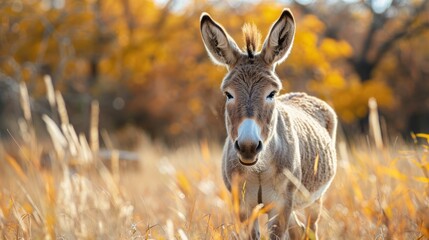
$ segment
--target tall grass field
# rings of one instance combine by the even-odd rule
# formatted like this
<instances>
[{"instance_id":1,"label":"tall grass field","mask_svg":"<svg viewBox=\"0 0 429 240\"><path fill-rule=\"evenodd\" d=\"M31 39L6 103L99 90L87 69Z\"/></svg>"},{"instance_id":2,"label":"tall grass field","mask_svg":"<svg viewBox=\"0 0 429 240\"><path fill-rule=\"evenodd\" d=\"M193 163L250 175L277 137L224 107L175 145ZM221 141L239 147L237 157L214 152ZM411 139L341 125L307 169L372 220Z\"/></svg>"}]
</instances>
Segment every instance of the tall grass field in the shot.
<instances>
[{"instance_id":1,"label":"tall grass field","mask_svg":"<svg viewBox=\"0 0 429 240\"><path fill-rule=\"evenodd\" d=\"M99 130L98 121L99 105L94 101L88 121L89 133L77 133L68 119L66 107L60 93L55 91L47 79L48 99L53 115L42 115L46 136L40 137L33 124L34 118L25 85L21 85L20 92L23 117L16 120L19 131L7 131L8 137L0 145L0 239L246 239L251 221L258 219L261 226L262 239L267 239L266 218L265 212L269 206L258 206L248 222L240 222L238 216L239 195L244 190L236 187L232 194L227 191L222 181L220 165L221 165L222 146L218 143L204 140L171 150L160 143L152 142L142 134L134 134L134 142L138 147L132 152L121 151L113 144L108 130ZM337 175L324 197L324 206L319 226L319 239L429 239L429 135L422 133L413 134L414 143L405 143L402 139L390 136L391 140L381 137L377 116L371 115L371 132L368 136L358 137L339 136L337 145L338 161Z\"/></svg>"}]
</instances>

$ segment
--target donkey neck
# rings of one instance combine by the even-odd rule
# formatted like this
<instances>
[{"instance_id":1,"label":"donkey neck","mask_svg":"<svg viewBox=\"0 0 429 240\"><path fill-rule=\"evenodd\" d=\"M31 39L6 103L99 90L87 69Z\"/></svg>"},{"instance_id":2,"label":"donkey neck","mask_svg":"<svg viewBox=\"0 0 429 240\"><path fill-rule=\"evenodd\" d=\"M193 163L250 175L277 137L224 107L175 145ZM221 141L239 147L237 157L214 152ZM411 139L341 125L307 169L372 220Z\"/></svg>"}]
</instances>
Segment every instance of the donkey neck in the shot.
<instances>
[{"instance_id":1,"label":"donkey neck","mask_svg":"<svg viewBox=\"0 0 429 240\"><path fill-rule=\"evenodd\" d=\"M290 169L290 170L294 169L294 158L291 156L295 156L297 152L295 151L298 149L296 132L294 131L290 117L284 106L281 102L278 102L273 114L274 124L272 131L272 135L269 139L266 145L266 149L261 153L264 162L268 165L274 167L276 172L282 172L285 167Z\"/></svg>"}]
</instances>

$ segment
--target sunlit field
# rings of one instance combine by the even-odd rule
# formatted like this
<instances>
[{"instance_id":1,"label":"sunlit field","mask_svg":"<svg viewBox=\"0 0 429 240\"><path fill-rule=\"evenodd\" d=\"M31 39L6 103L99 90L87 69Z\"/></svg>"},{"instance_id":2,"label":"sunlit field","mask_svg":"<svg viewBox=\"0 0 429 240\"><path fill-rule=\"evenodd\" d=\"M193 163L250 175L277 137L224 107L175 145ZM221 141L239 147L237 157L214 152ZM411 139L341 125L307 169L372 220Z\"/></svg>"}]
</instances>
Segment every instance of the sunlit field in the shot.
<instances>
[{"instance_id":1,"label":"sunlit field","mask_svg":"<svg viewBox=\"0 0 429 240\"><path fill-rule=\"evenodd\" d=\"M2 239L235 239L246 238L249 222L240 223L237 216L238 200L241 189L235 188L234 194L230 194L223 185L220 169L222 146L207 139L172 150L159 143L153 143L142 133L131 130L134 143L138 146L134 152L117 151L107 130L98 131L98 104L94 103L88 121L91 130L87 135L76 133L68 118L65 105L59 92L54 93L48 81L48 98L52 108L52 116L43 115L48 137L39 137L32 124L34 120L28 102L28 95L25 85L21 85L22 119L17 120L20 131L9 132L9 142L2 141L0 164L0 233ZM340 133L337 149L339 161L337 175L324 200L324 206L320 227L320 239L429 239L429 233L429 134L414 134L415 144L405 144L401 139L395 138L382 146L380 140L374 141L374 137L350 137L352 143L347 143ZM268 237L264 226L264 206L260 206L250 219L260 218L263 239Z\"/></svg>"},{"instance_id":2,"label":"sunlit field","mask_svg":"<svg viewBox=\"0 0 429 240\"><path fill-rule=\"evenodd\" d=\"M269 64L283 84L265 97L271 102L274 93L303 92L326 101L336 112L339 124L336 138L337 174L323 198L324 203L318 230L319 240L429 239L429 0L392 0L280 1L245 0L235 1L192 0L181 1L165 0L0 0L0 240L19 239L101 239L248 239L253 223L258 222L262 239L269 239L267 212L275 205L258 205L242 223L239 216L240 200L246 193L245 181L240 187L233 183L231 193L224 186L221 167L223 140L226 135L224 121L225 101L240 90L227 88L224 78L233 80L235 73L226 73L237 67L237 74L252 80L258 67L239 73L238 48L266 74ZM290 228L301 232L300 240L316 238L310 229L291 224ZM261 90L269 91L261 86L250 86L249 97L258 101ZM308 209L296 213L306 226L311 226ZM228 65L228 69L212 64L214 55ZM208 15L224 28L208 28ZM316 152L312 172L318 174L319 156ZM261 116L270 111L251 106ZM307 190L295 183L304 197Z\"/></svg>"}]
</instances>

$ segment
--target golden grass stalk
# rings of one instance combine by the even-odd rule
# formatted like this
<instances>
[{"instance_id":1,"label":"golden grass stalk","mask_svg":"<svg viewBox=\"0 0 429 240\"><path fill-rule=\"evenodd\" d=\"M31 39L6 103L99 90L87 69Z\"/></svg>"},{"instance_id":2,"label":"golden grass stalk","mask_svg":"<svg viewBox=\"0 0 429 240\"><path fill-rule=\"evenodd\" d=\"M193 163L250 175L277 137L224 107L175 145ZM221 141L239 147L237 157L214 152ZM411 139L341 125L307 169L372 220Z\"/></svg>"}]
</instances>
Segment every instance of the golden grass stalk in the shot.
<instances>
[{"instance_id":1,"label":"golden grass stalk","mask_svg":"<svg viewBox=\"0 0 429 240\"><path fill-rule=\"evenodd\" d=\"M56 102L55 99L55 95L54 88L53 86L51 77L49 75L45 75L44 78L44 80L46 88L46 96L51 107L53 110L55 107Z\"/></svg>"},{"instance_id":2,"label":"golden grass stalk","mask_svg":"<svg viewBox=\"0 0 429 240\"><path fill-rule=\"evenodd\" d=\"M99 136L98 132L99 112L99 105L98 101L93 101L91 104L91 109L90 128L90 146L93 153L96 154L99 152Z\"/></svg>"},{"instance_id":3,"label":"golden grass stalk","mask_svg":"<svg viewBox=\"0 0 429 240\"><path fill-rule=\"evenodd\" d=\"M232 208L234 219L237 224L233 225L235 226L235 231L239 233L241 228L240 215L240 193L239 189L240 185L239 176L235 175L233 175L233 177L231 187L232 207ZM242 188L244 189L243 185Z\"/></svg>"},{"instance_id":4,"label":"golden grass stalk","mask_svg":"<svg viewBox=\"0 0 429 240\"><path fill-rule=\"evenodd\" d=\"M21 230L24 234L24 236L28 238L29 233L28 232L32 230L30 229L29 229L27 225L24 221L23 219L28 215L25 211L23 207L17 202L12 199L11 199L12 201L13 213L18 222L19 226Z\"/></svg>"},{"instance_id":5,"label":"golden grass stalk","mask_svg":"<svg viewBox=\"0 0 429 240\"><path fill-rule=\"evenodd\" d=\"M66 138L68 145L68 149L72 157L76 157L78 154L78 149L79 145L78 141L75 141L74 135L76 135L73 128L70 124L61 124L61 128L65 138ZM77 137L76 138L77 140Z\"/></svg>"},{"instance_id":6,"label":"golden grass stalk","mask_svg":"<svg viewBox=\"0 0 429 240\"><path fill-rule=\"evenodd\" d=\"M46 209L45 218L45 231L46 233L45 238L54 239L55 237L55 229L57 221L56 216L55 210L56 208L56 188L54 182L55 182L54 177L50 174L45 174L44 173L43 178L45 185L46 201L50 207Z\"/></svg>"},{"instance_id":7,"label":"golden grass stalk","mask_svg":"<svg viewBox=\"0 0 429 240\"><path fill-rule=\"evenodd\" d=\"M297 187L298 192L300 192L306 200L307 199L310 197L310 194L308 190L301 184L300 180L299 180L294 176L292 172L291 173L288 169L284 169L283 172L283 173L289 180L290 181Z\"/></svg>"},{"instance_id":8,"label":"golden grass stalk","mask_svg":"<svg viewBox=\"0 0 429 240\"><path fill-rule=\"evenodd\" d=\"M120 190L113 177L110 173L107 168L102 165L101 165L98 170L99 173L104 183L106 184L107 188L111 194L112 196L113 202L115 205L116 206L120 206L123 202L123 200L121 198Z\"/></svg>"},{"instance_id":9,"label":"golden grass stalk","mask_svg":"<svg viewBox=\"0 0 429 240\"><path fill-rule=\"evenodd\" d=\"M58 110L58 111L61 121L62 124L69 124L69 120L66 107L65 104L62 94L58 91L56 91L56 99Z\"/></svg>"},{"instance_id":10,"label":"golden grass stalk","mask_svg":"<svg viewBox=\"0 0 429 240\"><path fill-rule=\"evenodd\" d=\"M173 221L170 219L168 219L166 223L166 227L167 239L170 240L175 240L174 232L174 228Z\"/></svg>"},{"instance_id":11,"label":"golden grass stalk","mask_svg":"<svg viewBox=\"0 0 429 240\"><path fill-rule=\"evenodd\" d=\"M377 102L375 98L371 98L368 100L369 112L369 124L372 137L373 136L377 149L383 149L383 142L380 124L378 111Z\"/></svg>"},{"instance_id":12,"label":"golden grass stalk","mask_svg":"<svg viewBox=\"0 0 429 240\"><path fill-rule=\"evenodd\" d=\"M111 159L111 167L113 178L116 184L119 184L120 177L119 160L119 151L117 150L112 150Z\"/></svg>"},{"instance_id":13,"label":"golden grass stalk","mask_svg":"<svg viewBox=\"0 0 429 240\"><path fill-rule=\"evenodd\" d=\"M12 157L8 154L5 154L4 157L7 162L8 162L11 167L22 181L26 181L27 179L27 177L20 165L17 163L16 159Z\"/></svg>"},{"instance_id":14,"label":"golden grass stalk","mask_svg":"<svg viewBox=\"0 0 429 240\"><path fill-rule=\"evenodd\" d=\"M210 160L210 148L209 150L207 139L205 139L200 142L200 149L202 157L205 162L209 162Z\"/></svg>"},{"instance_id":15,"label":"golden grass stalk","mask_svg":"<svg viewBox=\"0 0 429 240\"><path fill-rule=\"evenodd\" d=\"M319 154L317 154L315 159L314 162L313 172L314 176L317 174L318 168L319 158Z\"/></svg>"},{"instance_id":16,"label":"golden grass stalk","mask_svg":"<svg viewBox=\"0 0 429 240\"><path fill-rule=\"evenodd\" d=\"M63 159L65 155L65 151L64 150L68 144L66 139L61 131L56 124L49 116L43 114L42 118L44 121L47 127L48 133L49 133L56 152L59 159Z\"/></svg>"},{"instance_id":17,"label":"golden grass stalk","mask_svg":"<svg viewBox=\"0 0 429 240\"><path fill-rule=\"evenodd\" d=\"M311 222L310 221L310 217L308 217L307 222L307 223L305 230L305 234L306 232L305 236L302 237L309 240L317 240L316 237L315 233L310 227Z\"/></svg>"},{"instance_id":18,"label":"golden grass stalk","mask_svg":"<svg viewBox=\"0 0 429 240\"><path fill-rule=\"evenodd\" d=\"M80 145L78 136L74 128L71 124L62 124L63 127L64 125L67 133L70 138L69 140L68 138L68 143L74 147L72 148L76 148L76 155L72 155L75 156L77 156L80 152L81 145L80 147ZM75 151L70 152L73 154L74 152Z\"/></svg>"},{"instance_id":19,"label":"golden grass stalk","mask_svg":"<svg viewBox=\"0 0 429 240\"><path fill-rule=\"evenodd\" d=\"M107 149L108 149L112 150L113 148L113 144L111 139L109 135L107 130L106 129L102 129L101 134L102 139Z\"/></svg>"},{"instance_id":20,"label":"golden grass stalk","mask_svg":"<svg viewBox=\"0 0 429 240\"><path fill-rule=\"evenodd\" d=\"M188 240L188 238L183 229L179 228L181 229L178 229L178 233L180 237L181 240Z\"/></svg>"},{"instance_id":21,"label":"golden grass stalk","mask_svg":"<svg viewBox=\"0 0 429 240\"><path fill-rule=\"evenodd\" d=\"M248 233L250 234L252 230L253 226L255 222L259 217L260 215L265 214L269 211L274 208L274 204L272 203L264 207L264 204L259 204L254 208L253 209L251 214L247 221L248 227Z\"/></svg>"},{"instance_id":22,"label":"golden grass stalk","mask_svg":"<svg viewBox=\"0 0 429 240\"><path fill-rule=\"evenodd\" d=\"M21 81L20 86L20 99L21 107L23 111L24 118L25 118L27 122L31 122L31 108L29 99L28 90L25 83Z\"/></svg>"},{"instance_id":23,"label":"golden grass stalk","mask_svg":"<svg viewBox=\"0 0 429 240\"><path fill-rule=\"evenodd\" d=\"M188 179L188 178L185 173L181 172L183 171L179 171L176 173L177 183L178 188L179 186L180 191L184 193L185 195L185 196L189 197L192 192L192 188L191 183Z\"/></svg>"},{"instance_id":24,"label":"golden grass stalk","mask_svg":"<svg viewBox=\"0 0 429 240\"><path fill-rule=\"evenodd\" d=\"M41 226L44 224L42 217L42 212L35 202L31 196L22 184L18 182L18 184L20 188L31 205L32 208L34 208L34 211L31 212L32 215L38 225Z\"/></svg>"},{"instance_id":25,"label":"golden grass stalk","mask_svg":"<svg viewBox=\"0 0 429 240\"><path fill-rule=\"evenodd\" d=\"M30 162L35 165L39 166L39 160L41 149L37 145L36 133L32 125L32 118L30 98L28 94L28 90L25 83L21 81L20 86L20 103L22 111L23 111L24 119L18 119L18 123L20 131L21 136L25 143L25 147L20 148L21 153L24 157L26 161ZM13 135L9 133L11 136Z\"/></svg>"},{"instance_id":26,"label":"golden grass stalk","mask_svg":"<svg viewBox=\"0 0 429 240\"><path fill-rule=\"evenodd\" d=\"M80 157L83 164L87 164L92 162L93 158L93 154L92 153L90 147L86 138L84 134L82 133L79 134L80 151L81 155Z\"/></svg>"}]
</instances>

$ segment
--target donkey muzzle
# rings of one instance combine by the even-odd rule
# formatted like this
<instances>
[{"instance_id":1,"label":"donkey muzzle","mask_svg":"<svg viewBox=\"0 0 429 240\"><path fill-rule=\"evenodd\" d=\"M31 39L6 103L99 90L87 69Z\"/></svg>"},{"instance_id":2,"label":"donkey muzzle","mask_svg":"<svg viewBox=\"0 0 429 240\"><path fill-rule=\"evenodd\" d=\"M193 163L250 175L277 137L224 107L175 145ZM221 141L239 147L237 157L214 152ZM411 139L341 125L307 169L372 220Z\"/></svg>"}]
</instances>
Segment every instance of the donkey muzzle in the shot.
<instances>
[{"instance_id":1,"label":"donkey muzzle","mask_svg":"<svg viewBox=\"0 0 429 240\"><path fill-rule=\"evenodd\" d=\"M240 125L238 131L238 137L234 143L234 147L237 152L239 159L240 163L246 166L254 165L257 161L257 154L262 151L263 147L262 141L260 137L260 128L257 124L253 119L245 119Z\"/></svg>"}]
</instances>

